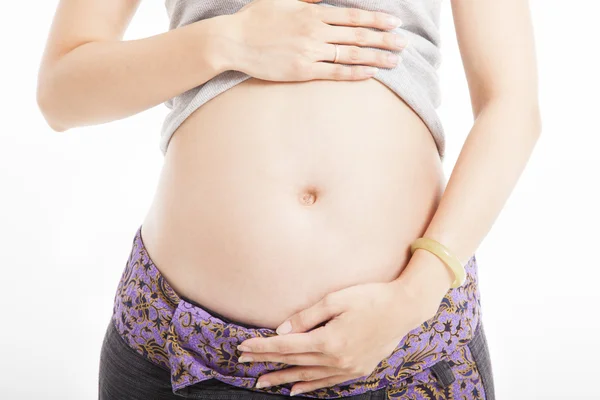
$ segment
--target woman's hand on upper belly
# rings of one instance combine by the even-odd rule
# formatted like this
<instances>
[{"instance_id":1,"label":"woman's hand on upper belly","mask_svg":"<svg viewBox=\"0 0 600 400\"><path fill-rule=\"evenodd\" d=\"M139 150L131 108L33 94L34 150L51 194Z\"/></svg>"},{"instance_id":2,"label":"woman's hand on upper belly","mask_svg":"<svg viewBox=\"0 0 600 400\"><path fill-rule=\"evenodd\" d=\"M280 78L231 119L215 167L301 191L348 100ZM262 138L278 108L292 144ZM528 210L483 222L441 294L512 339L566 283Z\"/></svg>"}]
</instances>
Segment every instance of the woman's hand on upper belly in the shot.
<instances>
[{"instance_id":1,"label":"woman's hand on upper belly","mask_svg":"<svg viewBox=\"0 0 600 400\"><path fill-rule=\"evenodd\" d=\"M401 21L393 16L382 12L340 7L327 7L315 4L319 1L275 0L254 0L240 9L237 13L231 15L232 26L227 31L227 41L230 45L227 69L237 70L259 79L273 81L304 81L317 79L340 80L357 80L366 79L375 75L376 69L368 66L387 68L393 68L400 60L389 51L400 52L408 42L397 34L388 31L398 27ZM335 64L321 61L333 61L336 48L331 44L338 44L339 54ZM380 48L388 51L380 51L364 47ZM336 63L361 65L344 66ZM369 28L380 29L382 33Z\"/></svg>"},{"instance_id":2,"label":"woman's hand on upper belly","mask_svg":"<svg viewBox=\"0 0 600 400\"><path fill-rule=\"evenodd\" d=\"M237 347L242 352L240 362L280 362L296 366L261 375L257 383L257 387L275 386L290 382L298 382L292 389L293 394L302 393L324 387L329 387L358 377L370 375L380 362L390 355L404 336L428 318L422 301L394 282L384 283L368 283L351 286L328 294L312 306L293 315L278 328L278 336L247 339ZM314 326L327 321L326 325L311 330Z\"/></svg>"}]
</instances>

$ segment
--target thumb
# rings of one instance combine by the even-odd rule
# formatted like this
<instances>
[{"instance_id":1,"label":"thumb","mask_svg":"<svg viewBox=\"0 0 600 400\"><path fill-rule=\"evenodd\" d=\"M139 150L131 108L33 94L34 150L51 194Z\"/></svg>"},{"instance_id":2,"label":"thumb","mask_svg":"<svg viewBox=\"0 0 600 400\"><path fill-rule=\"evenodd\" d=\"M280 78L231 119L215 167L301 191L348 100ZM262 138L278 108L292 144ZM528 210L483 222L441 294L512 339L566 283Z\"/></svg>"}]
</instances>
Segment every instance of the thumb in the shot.
<instances>
[{"instance_id":1,"label":"thumb","mask_svg":"<svg viewBox=\"0 0 600 400\"><path fill-rule=\"evenodd\" d=\"M332 296L326 294L322 299L312 306L294 314L279 326L275 331L280 335L291 333L299 333L307 331L319 324L327 321L341 312L340 307L332 301Z\"/></svg>"}]
</instances>

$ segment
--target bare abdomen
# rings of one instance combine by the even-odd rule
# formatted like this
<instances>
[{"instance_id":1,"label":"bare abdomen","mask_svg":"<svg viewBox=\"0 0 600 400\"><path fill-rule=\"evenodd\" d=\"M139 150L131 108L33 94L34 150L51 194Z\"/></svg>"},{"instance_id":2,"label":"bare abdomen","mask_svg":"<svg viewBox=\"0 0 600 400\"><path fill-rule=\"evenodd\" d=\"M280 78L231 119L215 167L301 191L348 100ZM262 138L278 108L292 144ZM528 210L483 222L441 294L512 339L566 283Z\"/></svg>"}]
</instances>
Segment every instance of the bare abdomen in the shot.
<instances>
[{"instance_id":1,"label":"bare abdomen","mask_svg":"<svg viewBox=\"0 0 600 400\"><path fill-rule=\"evenodd\" d=\"M318 301L326 293L363 282L389 281L397 277L407 262L409 243L424 231L438 203L445 181L433 138L421 119L393 92L374 79L358 82L314 81L298 83L265 82L251 78L214 98L191 115L175 133L170 143L155 198L142 227L142 235L150 256L172 286L181 294L231 319L255 325L274 328L288 316Z\"/></svg>"}]
</instances>

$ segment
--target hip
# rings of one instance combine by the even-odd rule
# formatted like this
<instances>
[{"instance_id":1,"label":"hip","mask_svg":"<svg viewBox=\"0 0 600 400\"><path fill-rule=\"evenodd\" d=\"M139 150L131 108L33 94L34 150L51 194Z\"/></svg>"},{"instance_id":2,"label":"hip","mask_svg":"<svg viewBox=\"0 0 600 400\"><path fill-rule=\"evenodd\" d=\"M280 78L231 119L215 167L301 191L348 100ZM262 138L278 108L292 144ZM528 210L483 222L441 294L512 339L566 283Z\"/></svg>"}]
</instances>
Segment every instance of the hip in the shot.
<instances>
[{"instance_id":1,"label":"hip","mask_svg":"<svg viewBox=\"0 0 600 400\"><path fill-rule=\"evenodd\" d=\"M117 289L112 318L102 352L100 387L105 399L124 398L111 393L120 393L130 389L130 384L118 383L129 376L128 382L139 382L147 390L146 384L167 396L173 394L193 398L220 398L225 399L250 398L263 399L265 395L289 395L291 384L261 388L254 387L259 376L267 372L287 366L279 363L239 363L237 345L250 337L277 335L272 329L243 324L223 317L204 306L184 299L166 281L149 256L138 230L134 238L132 250ZM316 398L332 398L371 394L388 396L380 399L406 399L445 398L494 399L493 379L490 358L482 323L476 261L474 255L466 265L467 279L462 286L449 290L434 316L406 334L391 355L382 360L371 374L328 388L319 389L301 395ZM142 364L140 368L134 367L131 363Z\"/></svg>"}]
</instances>

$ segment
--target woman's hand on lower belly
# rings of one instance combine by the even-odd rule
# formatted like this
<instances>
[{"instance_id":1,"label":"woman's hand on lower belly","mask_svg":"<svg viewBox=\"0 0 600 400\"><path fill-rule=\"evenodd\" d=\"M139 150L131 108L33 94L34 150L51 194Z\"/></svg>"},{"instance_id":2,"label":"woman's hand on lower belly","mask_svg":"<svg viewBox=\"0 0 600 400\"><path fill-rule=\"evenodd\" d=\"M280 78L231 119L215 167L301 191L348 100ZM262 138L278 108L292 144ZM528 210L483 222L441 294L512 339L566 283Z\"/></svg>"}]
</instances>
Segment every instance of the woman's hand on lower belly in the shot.
<instances>
[{"instance_id":1,"label":"woman's hand on lower belly","mask_svg":"<svg viewBox=\"0 0 600 400\"><path fill-rule=\"evenodd\" d=\"M358 377L370 375L380 362L391 354L405 335L430 317L423 312L422 300L411 296L410 292L404 291L394 282L387 283L369 283L356 285L330 293L312 306L293 315L278 328L278 336L252 338L244 341L237 348L242 351L240 362L280 362L294 366L262 375L257 382L257 387L273 386L291 382L298 382L292 389L293 394L301 393L335 385ZM327 321L324 326L312 329L319 324Z\"/></svg>"}]
</instances>

